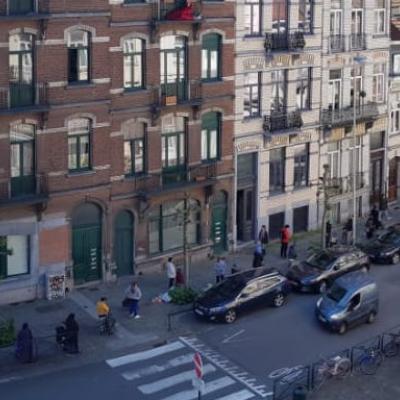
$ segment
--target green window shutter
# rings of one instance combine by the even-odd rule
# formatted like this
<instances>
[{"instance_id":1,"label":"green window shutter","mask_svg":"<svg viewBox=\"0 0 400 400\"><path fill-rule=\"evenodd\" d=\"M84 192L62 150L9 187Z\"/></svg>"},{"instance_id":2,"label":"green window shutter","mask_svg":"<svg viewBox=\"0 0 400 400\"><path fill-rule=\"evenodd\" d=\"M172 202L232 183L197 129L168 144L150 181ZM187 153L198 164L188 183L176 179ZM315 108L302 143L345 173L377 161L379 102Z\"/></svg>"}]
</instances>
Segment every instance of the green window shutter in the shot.
<instances>
[{"instance_id":1,"label":"green window shutter","mask_svg":"<svg viewBox=\"0 0 400 400\"><path fill-rule=\"evenodd\" d=\"M213 129L218 129L219 122L219 118L218 113L214 112L210 112L202 116L202 129L212 130Z\"/></svg>"},{"instance_id":2,"label":"green window shutter","mask_svg":"<svg viewBox=\"0 0 400 400\"><path fill-rule=\"evenodd\" d=\"M5 236L0 236L0 279L6 278L7 274L7 237Z\"/></svg>"},{"instance_id":3,"label":"green window shutter","mask_svg":"<svg viewBox=\"0 0 400 400\"><path fill-rule=\"evenodd\" d=\"M216 34L208 34L204 36L203 37L202 48L205 49L214 50L218 50L220 45L220 35Z\"/></svg>"}]
</instances>

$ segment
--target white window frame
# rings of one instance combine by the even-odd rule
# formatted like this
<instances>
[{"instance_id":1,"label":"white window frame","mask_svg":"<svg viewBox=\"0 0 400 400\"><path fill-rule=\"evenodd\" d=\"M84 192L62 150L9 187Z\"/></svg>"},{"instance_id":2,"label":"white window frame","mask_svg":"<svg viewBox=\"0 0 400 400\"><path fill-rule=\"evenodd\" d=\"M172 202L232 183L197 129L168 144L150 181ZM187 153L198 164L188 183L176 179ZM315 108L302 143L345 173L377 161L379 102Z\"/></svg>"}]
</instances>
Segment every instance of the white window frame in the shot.
<instances>
[{"instance_id":1,"label":"white window frame","mask_svg":"<svg viewBox=\"0 0 400 400\"><path fill-rule=\"evenodd\" d=\"M374 25L375 23L374 33L378 35L382 35L386 34L386 8L379 8L374 10ZM383 20L382 24L381 25L380 21ZM383 17L380 16L384 15L383 16Z\"/></svg>"},{"instance_id":2,"label":"white window frame","mask_svg":"<svg viewBox=\"0 0 400 400\"><path fill-rule=\"evenodd\" d=\"M390 133L393 134L400 133L400 103L396 108L391 111L390 129Z\"/></svg>"}]
</instances>

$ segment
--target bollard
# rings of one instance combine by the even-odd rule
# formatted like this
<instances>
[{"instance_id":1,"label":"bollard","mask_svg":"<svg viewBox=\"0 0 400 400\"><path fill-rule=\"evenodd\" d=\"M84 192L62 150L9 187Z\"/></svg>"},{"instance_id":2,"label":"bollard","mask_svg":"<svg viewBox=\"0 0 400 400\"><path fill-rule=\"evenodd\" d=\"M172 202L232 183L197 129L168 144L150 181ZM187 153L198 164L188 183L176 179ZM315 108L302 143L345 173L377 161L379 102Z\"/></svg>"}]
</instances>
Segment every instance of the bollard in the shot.
<instances>
[{"instance_id":1,"label":"bollard","mask_svg":"<svg viewBox=\"0 0 400 400\"><path fill-rule=\"evenodd\" d=\"M306 400L307 398L307 393L306 389L302 386L298 386L293 392L293 400Z\"/></svg>"}]
</instances>

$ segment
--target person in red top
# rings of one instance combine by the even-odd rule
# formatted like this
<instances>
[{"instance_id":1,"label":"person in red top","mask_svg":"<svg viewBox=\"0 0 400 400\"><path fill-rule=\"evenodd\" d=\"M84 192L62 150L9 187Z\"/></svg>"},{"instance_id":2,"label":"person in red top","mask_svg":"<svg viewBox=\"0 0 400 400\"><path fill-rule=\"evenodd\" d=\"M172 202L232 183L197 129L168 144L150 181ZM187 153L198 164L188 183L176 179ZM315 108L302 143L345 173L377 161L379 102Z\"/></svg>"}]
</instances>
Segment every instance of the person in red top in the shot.
<instances>
[{"instance_id":1,"label":"person in red top","mask_svg":"<svg viewBox=\"0 0 400 400\"><path fill-rule=\"evenodd\" d=\"M283 258L287 258L288 243L289 243L291 235L290 234L289 225L285 225L281 230L281 257Z\"/></svg>"}]
</instances>

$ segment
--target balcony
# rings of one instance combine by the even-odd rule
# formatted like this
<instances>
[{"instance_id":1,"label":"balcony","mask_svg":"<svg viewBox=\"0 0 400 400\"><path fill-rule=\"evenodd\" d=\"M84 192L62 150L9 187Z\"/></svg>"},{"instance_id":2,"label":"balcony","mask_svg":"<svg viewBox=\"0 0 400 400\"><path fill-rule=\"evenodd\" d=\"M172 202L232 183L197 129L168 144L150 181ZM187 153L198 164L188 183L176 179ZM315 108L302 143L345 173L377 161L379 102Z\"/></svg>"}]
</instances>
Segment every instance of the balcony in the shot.
<instances>
[{"instance_id":1,"label":"balcony","mask_svg":"<svg viewBox=\"0 0 400 400\"><path fill-rule=\"evenodd\" d=\"M301 112L297 110L289 112L277 113L268 116L264 116L264 120L263 127L264 131L269 133L277 131L281 131L301 128L303 126L303 122Z\"/></svg>"},{"instance_id":2,"label":"balcony","mask_svg":"<svg viewBox=\"0 0 400 400\"><path fill-rule=\"evenodd\" d=\"M155 98L154 103L157 108L180 105L200 106L202 102L202 98L201 81L195 81L189 82L185 80L181 80L183 81L169 83L160 85L160 88L156 89L155 94Z\"/></svg>"},{"instance_id":3,"label":"balcony","mask_svg":"<svg viewBox=\"0 0 400 400\"><path fill-rule=\"evenodd\" d=\"M36 3L36 0L8 0L10 1L3 0L0 4L0 17L5 17L9 19L13 19L26 18L31 19L40 18L49 13L49 6L50 0L38 0Z\"/></svg>"},{"instance_id":4,"label":"balcony","mask_svg":"<svg viewBox=\"0 0 400 400\"><path fill-rule=\"evenodd\" d=\"M366 35L363 33L354 33L356 34L351 34L349 38L349 50L362 50L366 49Z\"/></svg>"},{"instance_id":5,"label":"balcony","mask_svg":"<svg viewBox=\"0 0 400 400\"><path fill-rule=\"evenodd\" d=\"M0 87L0 114L6 112L36 111L43 111L47 109L48 105L48 88L47 84L36 84L14 83L10 83L8 87Z\"/></svg>"},{"instance_id":6,"label":"balcony","mask_svg":"<svg viewBox=\"0 0 400 400\"><path fill-rule=\"evenodd\" d=\"M170 22L179 21L179 23L198 24L201 22L201 9L199 1L194 1L188 6L185 1L181 0L169 1L164 0L160 0L154 4L153 15L156 23L164 22L166 23Z\"/></svg>"},{"instance_id":7,"label":"balcony","mask_svg":"<svg viewBox=\"0 0 400 400\"><path fill-rule=\"evenodd\" d=\"M341 35L331 35L328 39L329 43L328 45L328 49L330 53L343 52L345 51L345 36L340 34Z\"/></svg>"},{"instance_id":8,"label":"balcony","mask_svg":"<svg viewBox=\"0 0 400 400\"><path fill-rule=\"evenodd\" d=\"M333 177L328 179L326 183L327 189L330 196L336 196L345 195L353 192L353 176L351 170L349 176L345 177ZM356 172L356 185L355 189L360 190L365 187L365 181L363 172Z\"/></svg>"},{"instance_id":9,"label":"balcony","mask_svg":"<svg viewBox=\"0 0 400 400\"><path fill-rule=\"evenodd\" d=\"M186 166L181 166L179 167L173 168L163 169L161 176L162 186L174 187L181 186L186 184L188 180L188 174Z\"/></svg>"},{"instance_id":10,"label":"balcony","mask_svg":"<svg viewBox=\"0 0 400 400\"><path fill-rule=\"evenodd\" d=\"M304 49L305 45L305 40L303 32L299 31L295 31L297 32L283 34L275 33L265 33L265 39L264 46L267 53L269 53L272 51L293 51L300 50Z\"/></svg>"},{"instance_id":11,"label":"balcony","mask_svg":"<svg viewBox=\"0 0 400 400\"><path fill-rule=\"evenodd\" d=\"M37 204L45 203L48 197L48 186L47 177L43 175L39 175L25 176L11 178L10 182L5 182L0 184L0 207L11 205L20 204L34 205Z\"/></svg>"},{"instance_id":12,"label":"balcony","mask_svg":"<svg viewBox=\"0 0 400 400\"><path fill-rule=\"evenodd\" d=\"M321 111L321 122L323 126L328 127L346 125L352 124L354 119L354 110L355 112L356 121L366 121L376 119L379 115L379 111L376 103L369 103L365 104L362 104L354 109L352 106L349 106L344 108L334 109L331 107L327 109Z\"/></svg>"}]
</instances>

